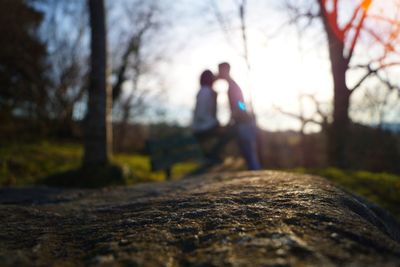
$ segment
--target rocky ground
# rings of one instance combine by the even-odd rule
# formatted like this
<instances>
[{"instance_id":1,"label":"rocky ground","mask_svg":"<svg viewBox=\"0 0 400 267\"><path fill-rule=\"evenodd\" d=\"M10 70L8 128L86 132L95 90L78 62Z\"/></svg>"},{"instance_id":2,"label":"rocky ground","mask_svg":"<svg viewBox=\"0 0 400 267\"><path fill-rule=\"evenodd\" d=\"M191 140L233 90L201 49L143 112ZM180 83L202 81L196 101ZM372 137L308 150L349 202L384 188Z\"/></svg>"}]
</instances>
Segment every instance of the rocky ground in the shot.
<instances>
[{"instance_id":1,"label":"rocky ground","mask_svg":"<svg viewBox=\"0 0 400 267\"><path fill-rule=\"evenodd\" d=\"M169 183L145 184L132 187L111 188L99 190L64 190L44 188L0 189L0 266L7 266L232 266L400 266L400 229L396 222L384 211L336 187L323 178L279 172L243 172L207 175Z\"/></svg>"}]
</instances>

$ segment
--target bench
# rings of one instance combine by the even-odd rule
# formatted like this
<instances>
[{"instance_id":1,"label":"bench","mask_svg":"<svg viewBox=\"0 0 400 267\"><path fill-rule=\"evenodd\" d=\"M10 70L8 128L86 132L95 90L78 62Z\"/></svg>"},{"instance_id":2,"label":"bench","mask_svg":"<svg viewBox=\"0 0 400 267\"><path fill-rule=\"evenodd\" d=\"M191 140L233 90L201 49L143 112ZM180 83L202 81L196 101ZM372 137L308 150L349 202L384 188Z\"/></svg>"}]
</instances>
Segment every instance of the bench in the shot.
<instances>
[{"instance_id":1,"label":"bench","mask_svg":"<svg viewBox=\"0 0 400 267\"><path fill-rule=\"evenodd\" d=\"M163 170L165 173L167 179L171 179L172 175L171 171L174 164L191 160L204 160L204 156L202 151L197 141L193 136L189 135L176 135L158 139L150 139L146 141L147 151L150 157L151 171L158 171Z\"/></svg>"}]
</instances>

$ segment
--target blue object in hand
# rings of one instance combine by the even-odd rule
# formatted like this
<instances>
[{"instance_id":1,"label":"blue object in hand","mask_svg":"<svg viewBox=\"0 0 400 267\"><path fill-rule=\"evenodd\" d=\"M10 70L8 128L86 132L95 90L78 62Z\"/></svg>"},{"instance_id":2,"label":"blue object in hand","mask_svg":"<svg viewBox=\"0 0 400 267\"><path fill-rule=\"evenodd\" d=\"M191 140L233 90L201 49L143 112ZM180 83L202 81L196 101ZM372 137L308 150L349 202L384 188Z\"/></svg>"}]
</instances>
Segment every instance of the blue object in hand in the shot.
<instances>
[{"instance_id":1,"label":"blue object in hand","mask_svg":"<svg viewBox=\"0 0 400 267\"><path fill-rule=\"evenodd\" d=\"M238 101L238 105L239 109L245 111L246 109L246 104L242 101Z\"/></svg>"}]
</instances>

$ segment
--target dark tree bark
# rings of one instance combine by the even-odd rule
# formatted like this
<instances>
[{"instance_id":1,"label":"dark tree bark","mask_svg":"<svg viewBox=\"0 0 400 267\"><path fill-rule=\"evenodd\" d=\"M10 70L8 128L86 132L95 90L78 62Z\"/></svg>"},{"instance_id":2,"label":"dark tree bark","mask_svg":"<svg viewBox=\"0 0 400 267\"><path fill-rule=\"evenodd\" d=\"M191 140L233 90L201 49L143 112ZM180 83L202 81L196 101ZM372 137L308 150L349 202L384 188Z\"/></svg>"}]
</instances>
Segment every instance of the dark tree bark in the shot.
<instances>
[{"instance_id":1,"label":"dark tree bark","mask_svg":"<svg viewBox=\"0 0 400 267\"><path fill-rule=\"evenodd\" d=\"M329 14L325 12L325 1L320 1L321 16L328 41L330 61L333 80L334 99L333 100L333 123L328 132L328 159L330 164L338 167L345 168L348 161L346 159L346 141L349 137L349 123L350 125L349 112L350 98L351 92L346 83L346 73L349 68L349 59L344 56L345 45L344 42L344 35L337 27L336 21L333 25Z\"/></svg>"},{"instance_id":2,"label":"dark tree bark","mask_svg":"<svg viewBox=\"0 0 400 267\"><path fill-rule=\"evenodd\" d=\"M106 29L106 17L105 13L104 0L89 0L90 23L91 29L91 64L90 83L88 99L88 110L85 124L85 139L84 166L101 165L108 165L109 159L112 147L112 116L112 91L107 79L108 75Z\"/></svg>"}]
</instances>

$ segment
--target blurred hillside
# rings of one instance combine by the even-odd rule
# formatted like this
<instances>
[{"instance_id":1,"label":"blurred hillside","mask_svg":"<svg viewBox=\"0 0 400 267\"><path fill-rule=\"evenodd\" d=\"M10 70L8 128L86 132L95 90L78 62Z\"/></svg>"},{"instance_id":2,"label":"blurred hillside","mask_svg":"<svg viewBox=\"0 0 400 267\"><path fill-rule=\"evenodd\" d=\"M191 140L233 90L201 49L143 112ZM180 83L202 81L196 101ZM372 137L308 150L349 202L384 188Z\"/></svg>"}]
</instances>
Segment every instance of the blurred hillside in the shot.
<instances>
[{"instance_id":1,"label":"blurred hillside","mask_svg":"<svg viewBox=\"0 0 400 267\"><path fill-rule=\"evenodd\" d=\"M264 167L269 169L302 167L309 168L324 168L329 166L326 154L326 136L323 132L308 134L304 134L294 131L287 131L275 132L259 129L260 153ZM376 172L383 172L400 173L400 137L400 133L398 133L383 129L370 127L357 124L353 124L351 130L352 132L347 153L348 154L349 164L353 170L366 170ZM190 129L178 126L172 126L167 124L145 125L128 125L125 137L121 138L119 130L120 125L114 124L114 144L116 152L133 153L145 153L145 143L148 138L159 138L166 136L177 134L190 134ZM239 156L236 144L233 140L225 150L225 156Z\"/></svg>"},{"instance_id":2,"label":"blurred hillside","mask_svg":"<svg viewBox=\"0 0 400 267\"><path fill-rule=\"evenodd\" d=\"M324 133L320 132L308 134L304 134L294 131L287 131L275 132L263 130L259 130L260 152L264 168L273 169L302 167L307 168L324 168L329 166L326 154L326 137ZM375 172L386 172L400 174L400 133L382 128L370 127L357 124L352 124L352 132L347 153L351 170L363 170ZM146 155L146 139L167 137L172 135L191 134L191 130L186 127L164 123L154 124L127 124L115 122L113 126L113 143L115 153L134 154ZM62 140L70 142L80 142L83 137L82 123L74 122L72 126L72 134L60 137L57 131L52 131L51 123L46 131L38 131L37 127L28 120L14 118L10 123L4 123L0 125L0 143L41 141L42 140ZM224 151L226 157L233 156L240 157L235 141L231 141Z\"/></svg>"},{"instance_id":3,"label":"blurred hillside","mask_svg":"<svg viewBox=\"0 0 400 267\"><path fill-rule=\"evenodd\" d=\"M3 142L0 148L0 187L9 186L43 185L49 182L48 178L55 174L79 167L83 151L82 145L71 142L57 142L53 141L49 142L42 141L33 143L23 142L16 143L10 142L6 144ZM309 173L325 177L337 184L350 191L354 192L387 209L400 219L400 196L398 192L400 189L400 176L383 172L351 171L346 171L334 168L297 168L288 170L300 173ZM145 182L155 182L164 181L165 177L162 172L151 172L150 167L150 162L148 156L138 153L117 153L113 158L113 162L123 167L125 174L125 183L130 185ZM186 162L175 165L172 171L175 180L180 178L196 168L197 162ZM287 136L292 138L297 135L287 132ZM289 145L288 150L284 153L290 153ZM279 134L281 141L283 135ZM284 155L283 151L280 155Z\"/></svg>"}]
</instances>

